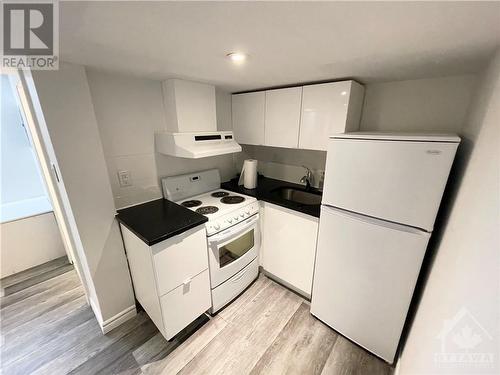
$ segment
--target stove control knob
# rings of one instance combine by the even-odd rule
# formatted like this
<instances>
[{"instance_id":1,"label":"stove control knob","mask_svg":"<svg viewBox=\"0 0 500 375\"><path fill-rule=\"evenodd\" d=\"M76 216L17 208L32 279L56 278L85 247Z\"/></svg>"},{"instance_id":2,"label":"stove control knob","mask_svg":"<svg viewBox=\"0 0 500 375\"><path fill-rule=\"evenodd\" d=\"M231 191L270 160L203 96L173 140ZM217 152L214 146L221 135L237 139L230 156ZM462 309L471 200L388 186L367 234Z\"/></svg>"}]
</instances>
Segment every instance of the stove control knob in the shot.
<instances>
[{"instance_id":1,"label":"stove control knob","mask_svg":"<svg viewBox=\"0 0 500 375\"><path fill-rule=\"evenodd\" d=\"M216 230L219 230L220 229L220 225L218 224L216 224L212 227Z\"/></svg>"},{"instance_id":2,"label":"stove control knob","mask_svg":"<svg viewBox=\"0 0 500 375\"><path fill-rule=\"evenodd\" d=\"M230 218L228 218L227 221L228 223L232 223L232 219Z\"/></svg>"},{"instance_id":3,"label":"stove control knob","mask_svg":"<svg viewBox=\"0 0 500 375\"><path fill-rule=\"evenodd\" d=\"M245 217L245 213L241 213L240 215L243 219Z\"/></svg>"},{"instance_id":4,"label":"stove control knob","mask_svg":"<svg viewBox=\"0 0 500 375\"><path fill-rule=\"evenodd\" d=\"M238 221L236 220L239 220L239 218L240 217L236 216L235 215L234 220Z\"/></svg>"},{"instance_id":5,"label":"stove control knob","mask_svg":"<svg viewBox=\"0 0 500 375\"><path fill-rule=\"evenodd\" d=\"M250 211L246 211L246 215L250 215Z\"/></svg>"}]
</instances>

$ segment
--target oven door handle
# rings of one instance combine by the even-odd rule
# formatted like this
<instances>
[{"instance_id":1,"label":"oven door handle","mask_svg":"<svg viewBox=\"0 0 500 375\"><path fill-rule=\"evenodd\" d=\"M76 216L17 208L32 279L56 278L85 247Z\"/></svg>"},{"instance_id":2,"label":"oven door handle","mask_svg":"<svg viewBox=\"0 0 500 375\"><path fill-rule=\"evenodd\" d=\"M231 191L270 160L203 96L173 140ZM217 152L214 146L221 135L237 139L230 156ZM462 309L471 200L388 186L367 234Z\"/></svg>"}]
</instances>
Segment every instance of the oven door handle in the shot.
<instances>
[{"instance_id":1,"label":"oven door handle","mask_svg":"<svg viewBox=\"0 0 500 375\"><path fill-rule=\"evenodd\" d=\"M256 214L243 223L238 224L238 226L244 224L246 225L239 227L238 227L237 231L232 231L236 228L234 227L228 228L228 229L219 234L209 237L208 240L209 243L217 242L221 242L237 233L241 232L245 230L254 225L257 220L258 220L259 216L260 215Z\"/></svg>"}]
</instances>

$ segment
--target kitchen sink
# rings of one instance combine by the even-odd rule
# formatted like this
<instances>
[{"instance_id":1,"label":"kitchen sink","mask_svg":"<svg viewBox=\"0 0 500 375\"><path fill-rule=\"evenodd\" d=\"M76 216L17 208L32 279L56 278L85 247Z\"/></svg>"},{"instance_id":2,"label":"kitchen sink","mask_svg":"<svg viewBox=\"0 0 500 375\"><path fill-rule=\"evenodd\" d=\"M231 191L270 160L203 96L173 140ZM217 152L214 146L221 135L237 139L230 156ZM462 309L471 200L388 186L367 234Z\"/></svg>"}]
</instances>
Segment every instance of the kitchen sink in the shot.
<instances>
[{"instance_id":1,"label":"kitchen sink","mask_svg":"<svg viewBox=\"0 0 500 375\"><path fill-rule=\"evenodd\" d=\"M274 190L273 189L273 193L277 194L281 198L301 204L308 205L317 205L321 204L322 197L320 193L312 192L307 191L299 189L287 187L281 187Z\"/></svg>"}]
</instances>

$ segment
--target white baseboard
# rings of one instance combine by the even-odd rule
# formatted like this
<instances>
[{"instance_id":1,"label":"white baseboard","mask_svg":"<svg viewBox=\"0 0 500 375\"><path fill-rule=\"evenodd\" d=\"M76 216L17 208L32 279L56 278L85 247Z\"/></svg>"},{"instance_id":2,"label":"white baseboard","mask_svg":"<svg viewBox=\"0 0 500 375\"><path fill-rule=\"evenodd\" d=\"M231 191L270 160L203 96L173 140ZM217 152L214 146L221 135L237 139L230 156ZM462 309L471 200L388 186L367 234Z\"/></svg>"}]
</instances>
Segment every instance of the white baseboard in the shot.
<instances>
[{"instance_id":1,"label":"white baseboard","mask_svg":"<svg viewBox=\"0 0 500 375\"><path fill-rule=\"evenodd\" d=\"M90 305L92 309L100 327L103 334L106 334L126 321L132 318L137 315L137 312L135 304L129 307L119 313L108 319L102 322L102 318L100 314L100 310L95 305L93 299L89 298Z\"/></svg>"},{"instance_id":2,"label":"white baseboard","mask_svg":"<svg viewBox=\"0 0 500 375\"><path fill-rule=\"evenodd\" d=\"M137 315L136 305L132 305L114 316L104 321L101 325L101 329L104 335L105 334Z\"/></svg>"}]
</instances>

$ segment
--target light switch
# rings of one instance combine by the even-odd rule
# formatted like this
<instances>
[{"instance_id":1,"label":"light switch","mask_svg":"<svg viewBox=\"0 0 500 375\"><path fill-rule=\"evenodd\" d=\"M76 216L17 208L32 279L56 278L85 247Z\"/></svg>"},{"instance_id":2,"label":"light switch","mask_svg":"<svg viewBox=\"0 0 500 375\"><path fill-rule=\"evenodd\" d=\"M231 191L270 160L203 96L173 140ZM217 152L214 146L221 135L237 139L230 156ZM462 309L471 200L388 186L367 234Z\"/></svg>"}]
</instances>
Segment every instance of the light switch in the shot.
<instances>
[{"instance_id":1,"label":"light switch","mask_svg":"<svg viewBox=\"0 0 500 375\"><path fill-rule=\"evenodd\" d=\"M119 185L122 187L132 186L132 182L131 178L130 171L126 170L121 170L123 171L118 171L118 173Z\"/></svg>"}]
</instances>

